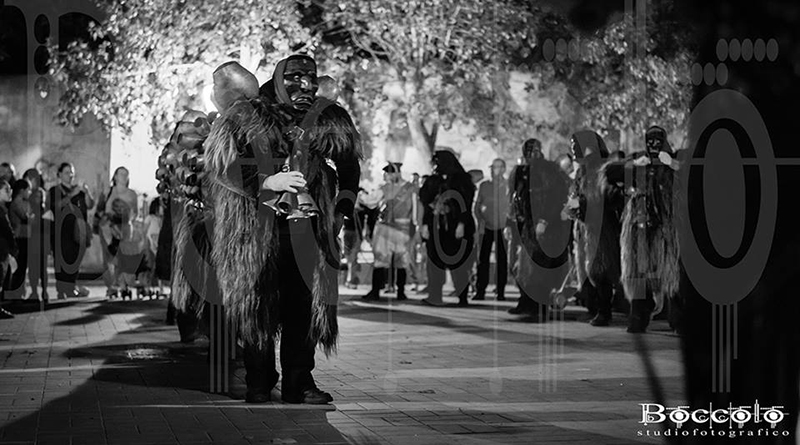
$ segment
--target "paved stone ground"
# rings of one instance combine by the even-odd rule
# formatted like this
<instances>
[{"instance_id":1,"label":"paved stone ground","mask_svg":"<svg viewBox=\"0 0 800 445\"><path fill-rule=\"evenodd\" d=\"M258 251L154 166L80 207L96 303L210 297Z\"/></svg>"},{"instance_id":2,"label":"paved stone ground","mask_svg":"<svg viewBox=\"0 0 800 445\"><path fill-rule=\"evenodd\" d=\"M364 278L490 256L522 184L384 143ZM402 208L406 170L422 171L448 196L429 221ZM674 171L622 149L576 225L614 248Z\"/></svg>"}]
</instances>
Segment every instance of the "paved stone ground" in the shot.
<instances>
[{"instance_id":1,"label":"paved stone ground","mask_svg":"<svg viewBox=\"0 0 800 445\"><path fill-rule=\"evenodd\" d=\"M436 444L540 443L601 444L657 443L638 436L643 430L639 404L654 401L634 336L624 332L625 317L617 314L613 327L596 329L579 320L584 310L570 307L556 320L545 324L521 323L505 312L517 297L512 293L508 302L486 301L469 308L421 306L417 294L404 304L387 298L375 303L363 303L358 296L366 291L342 290L340 351L330 359L319 353L315 375L320 387L334 394L335 404L325 407L288 405L277 402L251 406L234 397L243 393L242 368L234 372L232 396L209 393L208 341L204 338L188 345L178 342L177 328L164 325L165 300L110 301L97 297L55 303L42 313L35 304L12 320L0 320L0 444L124 445L128 444ZM669 403L679 403L682 391L678 341L663 321L656 321L649 333L638 337L644 341ZM101 287L90 287L93 295L104 295Z\"/></svg>"}]
</instances>

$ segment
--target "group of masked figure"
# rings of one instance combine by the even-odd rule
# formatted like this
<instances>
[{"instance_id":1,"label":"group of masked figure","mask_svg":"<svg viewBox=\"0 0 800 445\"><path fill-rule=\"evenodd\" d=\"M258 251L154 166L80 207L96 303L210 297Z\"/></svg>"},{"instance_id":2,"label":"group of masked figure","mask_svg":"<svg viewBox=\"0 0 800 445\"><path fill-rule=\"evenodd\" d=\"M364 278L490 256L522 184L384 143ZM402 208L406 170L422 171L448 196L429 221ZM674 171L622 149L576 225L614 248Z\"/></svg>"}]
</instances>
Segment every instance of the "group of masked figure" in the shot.
<instances>
[{"instance_id":1,"label":"group of masked figure","mask_svg":"<svg viewBox=\"0 0 800 445\"><path fill-rule=\"evenodd\" d=\"M380 213L372 238L374 258L371 292L362 297L366 300L377 300L390 268L394 268L399 301L405 299L406 269L410 266L409 247L416 222L427 253L428 296L421 303L436 306L443 305L442 290L449 269L460 306L467 306L475 246L480 245L475 301L484 299L489 273L489 255L492 244L496 244L498 301L504 299L506 265L509 261L521 297L509 313L521 315L525 321L540 322L547 320L549 307L564 295L570 281L577 287L576 299L588 308L592 326L610 326L613 307L623 306L629 313L628 332L644 332L653 316L667 309L674 317L679 307L676 298L679 276L676 197L678 162L661 127L653 126L645 133L645 148L626 157L619 152L611 154L600 136L591 130L573 134L567 166L545 159L539 140L531 138L523 144L521 162L512 171L506 188L501 169L483 184L476 203L475 183L451 151L436 151L432 158L433 171L418 188L400 177L400 164L390 163L383 169L386 182L381 188ZM504 238L510 239L508 262ZM481 242L475 242L476 230L480 232ZM674 328L678 320L670 318Z\"/></svg>"},{"instance_id":2,"label":"group of masked figure","mask_svg":"<svg viewBox=\"0 0 800 445\"><path fill-rule=\"evenodd\" d=\"M524 149L527 161L512 173L512 202L513 228L519 249L516 277L521 294L518 306L510 311L541 322L546 318L548 305L553 302L554 289L562 288L567 274L578 284L577 300L587 306L592 326L610 326L616 293L622 292L629 305L628 332L640 333L646 330L652 317L669 309L671 325L677 329L679 304L677 294L680 277L677 200L680 196L676 174L679 164L662 128L653 125L645 134L645 149L626 156L612 156L601 137L593 131L579 131L571 139L571 172L566 172L540 155L526 155L537 150Z\"/></svg>"}]
</instances>

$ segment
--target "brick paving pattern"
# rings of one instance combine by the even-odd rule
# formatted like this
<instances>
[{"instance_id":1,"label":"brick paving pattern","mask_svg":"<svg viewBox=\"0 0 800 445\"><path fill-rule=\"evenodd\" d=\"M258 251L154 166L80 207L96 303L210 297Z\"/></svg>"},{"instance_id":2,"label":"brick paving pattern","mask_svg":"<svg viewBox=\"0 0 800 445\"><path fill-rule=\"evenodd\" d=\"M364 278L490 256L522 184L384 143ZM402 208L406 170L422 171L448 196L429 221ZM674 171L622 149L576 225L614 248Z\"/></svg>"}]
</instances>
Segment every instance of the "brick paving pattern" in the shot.
<instances>
[{"instance_id":1,"label":"brick paving pattern","mask_svg":"<svg viewBox=\"0 0 800 445\"><path fill-rule=\"evenodd\" d=\"M639 404L654 401L633 336L625 332L625 316L617 314L611 328L595 328L580 320L584 310L570 307L557 320L542 324L520 323L506 312L517 296L509 293L510 301L498 303L491 298L467 308L422 306L412 291L411 300L402 303L385 298L375 303L362 302L358 296L367 290L343 290L340 312L341 341L338 354L327 359L319 352L315 374L319 387L332 393L336 401L329 407L289 405L277 401L259 405L245 404L242 362L232 362L231 395L209 393L208 341L204 337L190 344L179 343L177 327L164 325L165 300L113 301L93 297L53 303L42 313L37 306L11 320L0 320L0 444L76 445L179 444L530 444L610 444L659 443L636 434L643 430ZM669 403L679 403L682 390L678 340L663 321L656 321L643 339ZM93 295L103 295L102 287L90 287ZM281 400L277 390L273 391L273 400Z\"/></svg>"}]
</instances>

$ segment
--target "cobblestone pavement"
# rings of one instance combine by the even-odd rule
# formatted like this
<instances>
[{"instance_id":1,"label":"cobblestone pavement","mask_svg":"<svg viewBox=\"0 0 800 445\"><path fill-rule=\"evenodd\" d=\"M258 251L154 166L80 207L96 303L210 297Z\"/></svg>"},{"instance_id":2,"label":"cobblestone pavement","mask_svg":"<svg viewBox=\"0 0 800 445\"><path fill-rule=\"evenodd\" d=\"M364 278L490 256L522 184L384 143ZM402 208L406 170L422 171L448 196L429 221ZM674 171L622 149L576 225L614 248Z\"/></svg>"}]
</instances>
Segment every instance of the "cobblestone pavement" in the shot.
<instances>
[{"instance_id":1,"label":"cobblestone pavement","mask_svg":"<svg viewBox=\"0 0 800 445\"><path fill-rule=\"evenodd\" d=\"M682 390L678 340L663 321L656 321L637 347L636 336L625 333L625 316L617 315L611 328L595 328L582 321L583 309L569 307L552 322L537 324L519 322L505 312L516 300L513 292L505 303L489 299L466 308L422 306L414 293L406 303L386 298L371 304L357 298L363 292L344 289L340 313L341 339L338 354L327 359L319 353L315 375L319 386L332 393L336 401L328 407L288 405L278 402L256 405L244 404L241 362L233 363L232 396L209 393L208 340L203 338L191 344L180 344L176 327L164 325L165 300L107 301L99 296L53 303L43 313L36 307L13 306L19 313L15 319L0 321L0 444L231 444L379 444L487 444L492 443L589 444L659 443L646 437L649 428L642 425L639 403L654 402L650 383L645 377L643 356L636 349L645 347L669 403L679 403ZM90 287L93 295L104 295L101 287Z\"/></svg>"}]
</instances>

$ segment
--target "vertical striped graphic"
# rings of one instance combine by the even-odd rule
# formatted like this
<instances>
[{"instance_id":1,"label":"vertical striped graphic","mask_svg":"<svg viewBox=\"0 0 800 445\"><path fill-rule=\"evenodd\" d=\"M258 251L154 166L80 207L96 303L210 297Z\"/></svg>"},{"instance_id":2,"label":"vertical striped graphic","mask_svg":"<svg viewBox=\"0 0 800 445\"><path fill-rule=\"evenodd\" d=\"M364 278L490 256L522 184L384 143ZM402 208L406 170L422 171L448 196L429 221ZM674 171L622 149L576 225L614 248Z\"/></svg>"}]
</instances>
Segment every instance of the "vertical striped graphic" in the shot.
<instances>
[{"instance_id":1,"label":"vertical striped graphic","mask_svg":"<svg viewBox=\"0 0 800 445\"><path fill-rule=\"evenodd\" d=\"M499 347L500 341L498 338L498 333L499 321L498 314L500 310L504 310L504 308L495 304L492 311L493 321L492 328L493 326L493 371L489 381L489 387L491 394L498 395L502 392L503 382L499 362Z\"/></svg>"},{"instance_id":2,"label":"vertical striped graphic","mask_svg":"<svg viewBox=\"0 0 800 445\"><path fill-rule=\"evenodd\" d=\"M393 356L392 352L393 334L394 329L393 324L393 305L398 302L390 300L388 303L387 312L387 323L388 329L386 350L387 352L387 370L384 379L384 391L388 394L392 394L396 393L398 385L397 377L393 370ZM387 285L394 282L394 278L396 275L394 268L394 254L391 254L390 266L387 272Z\"/></svg>"},{"instance_id":3,"label":"vertical striped graphic","mask_svg":"<svg viewBox=\"0 0 800 445\"><path fill-rule=\"evenodd\" d=\"M551 312L548 320L548 312L544 304L540 304L538 316L543 323L543 331L539 338L540 364L539 392L548 393L555 393L558 388L558 368L559 358L564 352L564 342L563 338L564 320L564 314L563 310L555 310Z\"/></svg>"},{"instance_id":4,"label":"vertical striped graphic","mask_svg":"<svg viewBox=\"0 0 800 445\"><path fill-rule=\"evenodd\" d=\"M738 359L738 303L728 305L712 304L712 313L711 328L712 332L711 365L711 377L712 393L729 393L731 389L731 376L732 360Z\"/></svg>"},{"instance_id":5,"label":"vertical striped graphic","mask_svg":"<svg viewBox=\"0 0 800 445\"><path fill-rule=\"evenodd\" d=\"M223 305L210 304L209 335L209 387L211 393L225 393L229 391L229 360L235 358L235 353L236 337L225 317L225 311Z\"/></svg>"}]
</instances>

